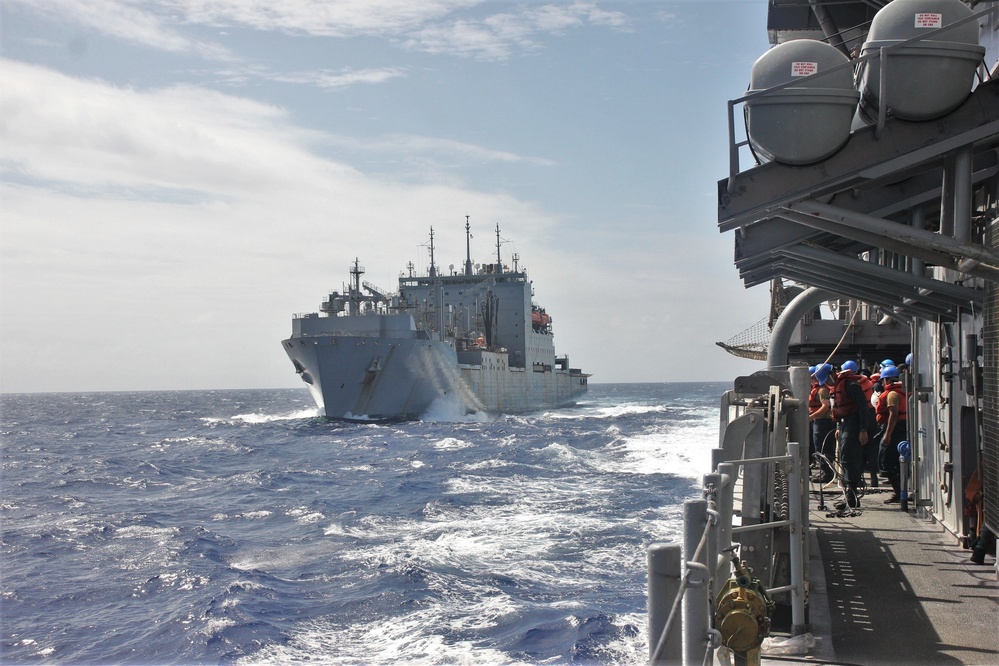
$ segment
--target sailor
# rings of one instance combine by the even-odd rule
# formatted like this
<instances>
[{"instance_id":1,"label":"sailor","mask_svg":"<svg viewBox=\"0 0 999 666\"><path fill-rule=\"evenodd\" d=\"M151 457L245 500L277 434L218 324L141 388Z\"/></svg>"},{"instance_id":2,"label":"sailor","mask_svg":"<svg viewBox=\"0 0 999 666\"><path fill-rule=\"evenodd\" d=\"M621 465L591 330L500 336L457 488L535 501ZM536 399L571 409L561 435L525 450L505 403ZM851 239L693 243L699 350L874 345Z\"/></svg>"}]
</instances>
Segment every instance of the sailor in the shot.
<instances>
[{"instance_id":1,"label":"sailor","mask_svg":"<svg viewBox=\"0 0 999 666\"><path fill-rule=\"evenodd\" d=\"M845 500L833 504L841 512L848 506L852 508L859 507L860 490L863 485L864 457L864 448L868 443L868 430L871 426L872 420L870 415L869 400L858 381L857 364L853 361L845 361L837 375L833 387L832 414L836 424L837 439L839 444L839 461L846 486L845 491Z\"/></svg>"},{"instance_id":2,"label":"sailor","mask_svg":"<svg viewBox=\"0 0 999 666\"><path fill-rule=\"evenodd\" d=\"M898 369L894 366L886 366L881 373L884 384L884 390L881 394L876 407L876 419L881 428L881 441L879 449L879 467L885 473L893 490L892 494L884 503L900 502L900 471L897 444L907 438L907 402L904 388L900 380Z\"/></svg>"},{"instance_id":3,"label":"sailor","mask_svg":"<svg viewBox=\"0 0 999 666\"><path fill-rule=\"evenodd\" d=\"M809 397L809 419L811 424L812 446L813 453L820 453L817 473L812 477L812 481L824 484L834 479L834 471L829 463L834 459L836 445L835 434L835 424L832 417L830 402L832 388L830 378L833 368L831 364L823 364L815 367L812 377L812 387Z\"/></svg>"},{"instance_id":4,"label":"sailor","mask_svg":"<svg viewBox=\"0 0 999 666\"><path fill-rule=\"evenodd\" d=\"M870 403L873 393L874 382L870 379L870 374L867 370L859 371L857 364L853 361L846 361L842 367L845 368L850 367L853 374L853 380L859 384L865 395L868 402Z\"/></svg>"},{"instance_id":5,"label":"sailor","mask_svg":"<svg viewBox=\"0 0 999 666\"><path fill-rule=\"evenodd\" d=\"M864 455L864 469L869 475L869 484L871 488L878 488L879 484L878 471L879 473L880 432L876 424L868 433L870 439L868 445L863 447ZM870 376L872 383L872 392L869 402L870 409L875 410L884 388L880 372Z\"/></svg>"}]
</instances>

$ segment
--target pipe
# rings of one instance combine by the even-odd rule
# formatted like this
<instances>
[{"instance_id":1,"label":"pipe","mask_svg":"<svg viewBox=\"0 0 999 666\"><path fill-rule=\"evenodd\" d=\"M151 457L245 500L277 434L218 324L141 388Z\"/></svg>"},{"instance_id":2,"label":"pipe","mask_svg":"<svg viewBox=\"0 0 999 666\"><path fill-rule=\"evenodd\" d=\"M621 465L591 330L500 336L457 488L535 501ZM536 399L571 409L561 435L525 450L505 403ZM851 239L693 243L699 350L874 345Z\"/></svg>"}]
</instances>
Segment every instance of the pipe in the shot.
<instances>
[{"instance_id":1,"label":"pipe","mask_svg":"<svg viewBox=\"0 0 999 666\"><path fill-rule=\"evenodd\" d=\"M781 370L786 368L788 364L788 348L791 336L798 322L809 312L823 302L839 296L831 292L813 287L809 287L796 296L785 308L781 313L772 330L768 347L767 364L767 370Z\"/></svg>"},{"instance_id":2,"label":"pipe","mask_svg":"<svg viewBox=\"0 0 999 666\"><path fill-rule=\"evenodd\" d=\"M792 460L789 466L788 477L789 488L795 489L789 495L789 519L791 523L790 546L790 557L792 628L792 635L797 636L806 633L804 594L804 564L807 560L807 527L802 518L807 512L803 511L801 492L802 466L801 446L799 442L792 441L787 444Z\"/></svg>"},{"instance_id":3,"label":"pipe","mask_svg":"<svg viewBox=\"0 0 999 666\"><path fill-rule=\"evenodd\" d=\"M953 155L948 155L944 160L942 172L941 189L939 231L941 235L948 237L954 236L954 194L955 160Z\"/></svg>"},{"instance_id":4,"label":"pipe","mask_svg":"<svg viewBox=\"0 0 999 666\"><path fill-rule=\"evenodd\" d=\"M926 226L925 219L925 210L919 206L910 210L912 228L920 231L924 231ZM910 272L914 275L919 278L925 277L925 263L921 258L915 257L910 257Z\"/></svg>"},{"instance_id":5,"label":"pipe","mask_svg":"<svg viewBox=\"0 0 999 666\"><path fill-rule=\"evenodd\" d=\"M796 452L788 451L794 455L791 466L797 473L798 511L799 515L796 524L800 524L802 532L802 581L809 579L809 542L807 537L810 523L808 510L802 510L809 505L809 464L811 448L811 424L808 418L807 400L811 387L810 376L804 366L790 368L790 376L793 394L801 399L801 405L789 419L792 426L789 435L792 441L804 442ZM792 507L791 520L795 520ZM789 475L789 484L793 483Z\"/></svg>"},{"instance_id":6,"label":"pipe","mask_svg":"<svg viewBox=\"0 0 999 666\"><path fill-rule=\"evenodd\" d=\"M650 663L654 665L663 664L678 664L682 658L682 635L677 631L671 631L672 640L667 636L665 645L660 648L658 644L675 599L680 589L682 554L681 543L653 543L647 550L648 576L648 620ZM658 658L655 654L660 649Z\"/></svg>"},{"instance_id":7,"label":"pipe","mask_svg":"<svg viewBox=\"0 0 999 666\"><path fill-rule=\"evenodd\" d=\"M688 578L688 586L683 599L683 664L702 664L707 646L709 601L708 575L704 549L697 553L698 547L708 522L707 500L691 500L684 502L684 543L683 554L684 576Z\"/></svg>"},{"instance_id":8,"label":"pipe","mask_svg":"<svg viewBox=\"0 0 999 666\"><path fill-rule=\"evenodd\" d=\"M837 49L849 58L850 54L835 23L826 6L817 0L808 0L813 12L829 44Z\"/></svg>"},{"instance_id":9,"label":"pipe","mask_svg":"<svg viewBox=\"0 0 999 666\"><path fill-rule=\"evenodd\" d=\"M971 209L973 172L973 145L965 145L957 151L954 159L953 218L954 236L955 240L970 244L972 235Z\"/></svg>"}]
</instances>

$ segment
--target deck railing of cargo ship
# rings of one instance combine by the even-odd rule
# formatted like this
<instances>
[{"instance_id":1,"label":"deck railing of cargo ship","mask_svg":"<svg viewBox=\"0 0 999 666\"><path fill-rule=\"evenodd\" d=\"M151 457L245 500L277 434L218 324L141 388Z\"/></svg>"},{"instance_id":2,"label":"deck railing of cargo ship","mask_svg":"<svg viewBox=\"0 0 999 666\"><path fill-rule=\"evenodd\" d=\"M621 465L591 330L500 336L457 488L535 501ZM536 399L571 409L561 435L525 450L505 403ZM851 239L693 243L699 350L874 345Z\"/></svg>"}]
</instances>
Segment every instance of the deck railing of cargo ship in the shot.
<instances>
[{"instance_id":1,"label":"deck railing of cargo ship","mask_svg":"<svg viewBox=\"0 0 999 666\"><path fill-rule=\"evenodd\" d=\"M654 664L711 664L710 656L724 643L725 611L719 613L716 602L724 592L738 589L736 596L749 604L736 609L741 630L756 620L760 641L769 631L769 618L745 611L754 605L758 608L773 598L791 610L791 634L804 634L808 555L807 468L807 412L804 399L809 384L807 368L797 367L788 370L766 371L739 378L721 400L720 446L712 451L712 471L701 479L702 497L685 501L683 543L655 543L648 548L648 597L650 662ZM733 574L733 559L750 567Z\"/></svg>"}]
</instances>

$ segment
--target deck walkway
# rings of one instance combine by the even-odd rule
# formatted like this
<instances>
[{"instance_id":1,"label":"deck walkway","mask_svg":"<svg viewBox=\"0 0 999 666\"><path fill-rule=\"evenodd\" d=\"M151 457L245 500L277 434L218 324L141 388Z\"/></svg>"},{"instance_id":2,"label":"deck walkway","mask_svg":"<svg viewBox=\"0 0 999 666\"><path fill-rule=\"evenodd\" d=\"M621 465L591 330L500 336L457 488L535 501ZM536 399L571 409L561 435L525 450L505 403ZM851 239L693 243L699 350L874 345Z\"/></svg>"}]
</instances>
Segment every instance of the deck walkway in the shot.
<instances>
[{"instance_id":1,"label":"deck walkway","mask_svg":"<svg viewBox=\"0 0 999 666\"><path fill-rule=\"evenodd\" d=\"M815 508L817 494L810 507L812 592L809 618L817 644L800 663L831 662L869 666L892 665L941 665L964 664L996 666L999 662L999 587L995 558L986 555L985 566L970 563L971 551L963 550L952 536L931 521L901 511L898 504L884 505L887 495L874 493L862 499L860 515L837 518ZM763 663L789 663L786 656L780 662L764 657Z\"/></svg>"}]
</instances>

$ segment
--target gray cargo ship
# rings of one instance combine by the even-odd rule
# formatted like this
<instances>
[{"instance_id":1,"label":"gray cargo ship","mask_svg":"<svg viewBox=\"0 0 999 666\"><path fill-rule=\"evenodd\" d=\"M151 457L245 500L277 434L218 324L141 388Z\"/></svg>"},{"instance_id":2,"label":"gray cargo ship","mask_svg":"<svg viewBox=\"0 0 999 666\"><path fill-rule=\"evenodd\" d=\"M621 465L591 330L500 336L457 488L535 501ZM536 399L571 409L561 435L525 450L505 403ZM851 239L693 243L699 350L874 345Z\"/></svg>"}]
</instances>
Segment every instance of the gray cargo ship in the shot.
<instances>
[{"instance_id":1,"label":"gray cargo ship","mask_svg":"<svg viewBox=\"0 0 999 666\"><path fill-rule=\"evenodd\" d=\"M357 260L349 267L350 281L341 292L333 291L318 312L294 316L292 335L282 343L296 370L327 418L351 420L416 420L431 410L444 415L519 413L573 405L587 390L587 374L569 366L568 356L556 357L551 318L545 310L532 303L532 285L514 253L512 270L502 262L499 226L496 230L496 263L476 265L472 264L470 223L466 220L466 259L462 270L442 273L435 262L434 231L430 231L430 266L426 276L415 276L410 262L408 274L398 279L398 291L390 294L360 279L365 271Z\"/></svg>"}]
</instances>

